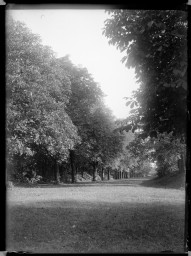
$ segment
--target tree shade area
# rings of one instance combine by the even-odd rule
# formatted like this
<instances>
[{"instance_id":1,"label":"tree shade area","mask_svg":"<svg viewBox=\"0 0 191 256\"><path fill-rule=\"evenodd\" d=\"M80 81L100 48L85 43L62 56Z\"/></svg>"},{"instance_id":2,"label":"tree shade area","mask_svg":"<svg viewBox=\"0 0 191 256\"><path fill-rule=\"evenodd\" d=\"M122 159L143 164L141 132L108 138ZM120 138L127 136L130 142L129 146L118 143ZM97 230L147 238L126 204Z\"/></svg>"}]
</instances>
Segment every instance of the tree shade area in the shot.
<instances>
[{"instance_id":1,"label":"tree shade area","mask_svg":"<svg viewBox=\"0 0 191 256\"><path fill-rule=\"evenodd\" d=\"M130 150L134 149L134 154L141 154L147 156L149 145L151 154L157 162L159 175L165 175L165 173L179 168L185 171L186 141L186 119L188 114L187 109L187 11L173 10L108 10L106 12L111 15L105 22L103 33L108 39L110 44L115 45L120 51L124 53L122 60L128 68L135 67L136 76L140 83L140 88L134 93L132 98L127 98L126 105L132 108L130 116L122 122L120 129L139 131L137 139L137 144L135 140Z\"/></svg>"}]
</instances>

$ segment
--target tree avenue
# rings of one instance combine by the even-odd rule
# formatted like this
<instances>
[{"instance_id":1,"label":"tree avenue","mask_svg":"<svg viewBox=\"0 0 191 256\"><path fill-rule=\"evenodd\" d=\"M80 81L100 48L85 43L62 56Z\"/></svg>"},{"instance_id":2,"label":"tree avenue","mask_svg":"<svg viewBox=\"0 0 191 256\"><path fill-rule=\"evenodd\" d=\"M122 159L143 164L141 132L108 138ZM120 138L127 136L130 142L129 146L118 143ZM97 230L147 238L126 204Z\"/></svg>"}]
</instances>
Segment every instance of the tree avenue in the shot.
<instances>
[{"instance_id":1,"label":"tree avenue","mask_svg":"<svg viewBox=\"0 0 191 256\"><path fill-rule=\"evenodd\" d=\"M104 104L104 94L87 69L73 64L68 55L58 59L50 47L43 45L39 36L32 33L24 24L9 17L6 24L7 39L6 76L6 127L7 175L8 179L24 182L76 182L79 176L91 176L92 182L98 179L123 178L146 176L151 169L151 163L157 163L157 176L162 176L185 169L186 135L186 118L187 114L186 103L186 78L187 74L186 47L186 34L187 28L186 15L185 11L149 11L127 10L107 10L112 16L105 21L103 34L109 39L109 43L117 46L124 54L123 61L127 67L134 67L141 88L133 92L132 98L127 98L127 106L131 106L130 116L123 120L116 120L111 111Z\"/></svg>"},{"instance_id":2,"label":"tree avenue","mask_svg":"<svg viewBox=\"0 0 191 256\"><path fill-rule=\"evenodd\" d=\"M126 105L132 107L131 114L122 124L123 128L127 130L140 131L137 140L137 151L141 144L144 148L143 153L147 152L148 138L156 154L152 153L153 161L157 159L158 167L158 175L166 174L161 170L166 168L166 171L177 170L179 165L183 171L185 168L186 138L187 98L187 15L186 11L180 10L167 10L163 11L153 10L106 10L111 15L105 22L103 33L108 39L110 44L115 45L124 55L122 62L129 68L135 68L136 76L140 84L140 88L134 92L132 98L127 98ZM173 156L176 161L176 168L171 168L173 164L171 160ZM168 146L170 142L174 145L171 150Z\"/></svg>"},{"instance_id":3,"label":"tree avenue","mask_svg":"<svg viewBox=\"0 0 191 256\"><path fill-rule=\"evenodd\" d=\"M6 124L7 152L7 170L8 178L23 181L35 182L39 180L49 181L53 180L58 183L62 180L75 182L77 173L83 173L85 171L93 175L93 180L95 180L98 167L103 169L106 168L111 160L118 156L122 149L123 136L119 133L115 131L115 121L109 109L105 106L103 101L104 95L100 88L86 69L73 65L68 56L57 58L51 48L42 45L40 38L32 33L23 23L14 21L8 16L7 25L7 55L6 78L6 112L7 117Z\"/></svg>"}]
</instances>

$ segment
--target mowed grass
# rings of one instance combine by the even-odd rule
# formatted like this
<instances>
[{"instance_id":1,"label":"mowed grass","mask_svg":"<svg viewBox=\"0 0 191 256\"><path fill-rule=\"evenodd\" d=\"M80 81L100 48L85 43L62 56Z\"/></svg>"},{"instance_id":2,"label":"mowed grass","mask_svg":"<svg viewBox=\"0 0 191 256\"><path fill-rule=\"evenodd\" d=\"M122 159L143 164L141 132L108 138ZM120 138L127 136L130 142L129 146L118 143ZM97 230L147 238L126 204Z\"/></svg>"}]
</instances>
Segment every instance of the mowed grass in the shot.
<instances>
[{"instance_id":1,"label":"mowed grass","mask_svg":"<svg viewBox=\"0 0 191 256\"><path fill-rule=\"evenodd\" d=\"M47 186L23 188L16 187L8 191L7 198L7 251L24 251L38 253L94 253L156 252L167 251L184 252L184 236L185 194L184 190L147 187L142 187L139 180L125 180L101 183L96 183L56 186Z\"/></svg>"}]
</instances>

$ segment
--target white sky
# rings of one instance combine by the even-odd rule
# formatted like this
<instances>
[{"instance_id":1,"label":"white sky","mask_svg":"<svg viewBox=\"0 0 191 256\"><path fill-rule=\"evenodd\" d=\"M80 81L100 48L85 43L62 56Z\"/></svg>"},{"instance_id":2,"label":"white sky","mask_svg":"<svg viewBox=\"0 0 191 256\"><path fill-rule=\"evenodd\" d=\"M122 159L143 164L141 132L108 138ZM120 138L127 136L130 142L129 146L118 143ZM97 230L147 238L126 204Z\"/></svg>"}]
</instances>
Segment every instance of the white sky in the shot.
<instances>
[{"instance_id":1,"label":"white sky","mask_svg":"<svg viewBox=\"0 0 191 256\"><path fill-rule=\"evenodd\" d=\"M128 116L129 108L125 106L125 101L123 98L131 95L132 90L135 90L138 86L135 79L134 70L126 68L121 62L122 55L115 47L108 44L108 40L102 33L102 29L104 26L104 21L108 16L103 9L86 10L74 9L38 9L28 10L24 9L22 10L9 10L13 18L22 21L35 33L41 36L43 44L51 46L54 51L56 52L58 57L64 56L69 53L71 61L76 65L80 64L88 69L89 73L93 75L95 81L99 83L103 91L107 96L105 99L106 105L112 110L114 115L118 118L124 118Z\"/></svg>"}]
</instances>

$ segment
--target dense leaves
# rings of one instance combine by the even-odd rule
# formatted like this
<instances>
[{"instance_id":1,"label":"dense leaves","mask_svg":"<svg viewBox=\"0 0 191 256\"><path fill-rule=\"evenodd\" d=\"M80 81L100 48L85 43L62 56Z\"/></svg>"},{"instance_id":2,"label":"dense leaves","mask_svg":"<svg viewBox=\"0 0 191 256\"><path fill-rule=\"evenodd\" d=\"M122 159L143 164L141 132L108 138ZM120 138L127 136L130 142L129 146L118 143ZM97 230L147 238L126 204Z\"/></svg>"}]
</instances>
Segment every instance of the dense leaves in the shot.
<instances>
[{"instance_id":1,"label":"dense leaves","mask_svg":"<svg viewBox=\"0 0 191 256\"><path fill-rule=\"evenodd\" d=\"M160 11L156 10L108 10L110 17L105 22L103 33L109 40L109 44L115 45L124 55L122 62L129 68L135 68L136 76L140 84L140 88L134 92L132 98L127 98L126 105L132 108L130 116L124 121L122 129L135 131L137 129L140 133L138 137L146 138L150 135L149 140L155 139L155 149L158 154L155 154L155 159L161 167L157 169L173 170L178 169L174 166L177 165L177 153L179 148L185 147L187 104L187 15L185 11L173 10ZM135 148L134 153L147 156L147 146L137 138L131 145L131 152ZM166 141L167 137L171 142L173 146L170 150ZM183 155L180 157L183 162Z\"/></svg>"},{"instance_id":2,"label":"dense leaves","mask_svg":"<svg viewBox=\"0 0 191 256\"><path fill-rule=\"evenodd\" d=\"M7 71L6 69L7 81L6 87L7 93L6 107L7 115L6 125L7 137L7 156L8 163L15 172L15 176L20 180L38 180L41 175L44 179L49 176L59 182L61 178L69 171L72 175L72 182L74 182L76 171L91 170L95 170L98 164L107 165L109 161L115 158L122 149L122 144L123 136L115 132L115 127L114 118L104 104L104 95L99 86L85 68L78 67L72 64L68 56L60 58L56 58L51 48L42 45L40 38L32 33L25 25L20 22L16 22L10 18L7 20Z\"/></svg>"},{"instance_id":3,"label":"dense leaves","mask_svg":"<svg viewBox=\"0 0 191 256\"><path fill-rule=\"evenodd\" d=\"M133 126L144 128L144 132L148 133L153 130L161 132L168 132L173 131L177 134L181 134L186 132L186 100L187 70L187 16L185 11L171 10L167 11L149 10L110 10L111 17L105 21L104 35L109 39L109 43L115 45L121 52L125 52L122 60L128 68L133 67L141 85L139 90L134 93L134 98L138 105L137 111L130 120ZM126 103L132 105L131 100Z\"/></svg>"},{"instance_id":4,"label":"dense leaves","mask_svg":"<svg viewBox=\"0 0 191 256\"><path fill-rule=\"evenodd\" d=\"M34 35L22 24L18 22L16 23L10 20L8 24L7 33L7 117L7 133L9 141L8 148L13 150L20 154L31 154L32 144L45 145L52 156L59 154L64 157L67 153L67 149L74 147L74 140L77 139L77 131L70 118L66 113L65 108L70 92L70 81L64 73L59 74L59 69L56 65L56 60L52 51L48 48L41 45L39 38Z\"/></svg>"}]
</instances>

